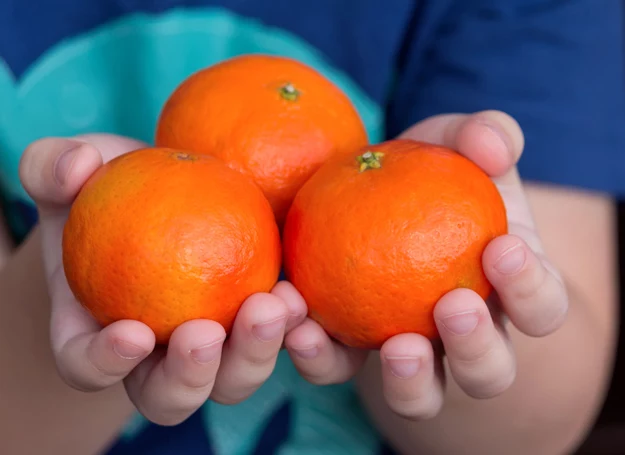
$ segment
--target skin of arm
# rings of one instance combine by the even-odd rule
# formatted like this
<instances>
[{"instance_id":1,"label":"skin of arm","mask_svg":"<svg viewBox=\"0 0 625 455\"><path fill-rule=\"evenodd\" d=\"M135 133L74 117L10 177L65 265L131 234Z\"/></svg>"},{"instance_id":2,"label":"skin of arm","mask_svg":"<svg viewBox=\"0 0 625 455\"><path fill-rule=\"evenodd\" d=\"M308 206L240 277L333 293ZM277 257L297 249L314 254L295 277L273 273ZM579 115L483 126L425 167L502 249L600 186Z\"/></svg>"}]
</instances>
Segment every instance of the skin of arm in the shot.
<instances>
[{"instance_id":1,"label":"skin of arm","mask_svg":"<svg viewBox=\"0 0 625 455\"><path fill-rule=\"evenodd\" d=\"M517 375L515 383L503 394L488 400L475 400L462 393L449 374L443 409L434 419L422 421L410 421L396 415L386 406L381 391L379 356L372 355L357 381L360 396L373 421L390 443L402 454L437 455L463 454L554 455L571 453L591 428L605 398L614 362L618 327L618 309L616 206L608 196L537 185L526 185L526 191L547 255L561 272L568 287L570 306L567 320L557 332L543 338L529 338L508 325L517 356Z\"/></svg>"},{"instance_id":2,"label":"skin of arm","mask_svg":"<svg viewBox=\"0 0 625 455\"><path fill-rule=\"evenodd\" d=\"M86 455L98 453L117 436L131 414L133 409L121 382L101 392L85 393L74 390L65 384L58 374L50 347L49 334L50 309L48 292L41 259L40 233L36 228L26 241L9 257L0 272L0 376L0 454L26 455L44 453L51 455Z\"/></svg>"}]
</instances>

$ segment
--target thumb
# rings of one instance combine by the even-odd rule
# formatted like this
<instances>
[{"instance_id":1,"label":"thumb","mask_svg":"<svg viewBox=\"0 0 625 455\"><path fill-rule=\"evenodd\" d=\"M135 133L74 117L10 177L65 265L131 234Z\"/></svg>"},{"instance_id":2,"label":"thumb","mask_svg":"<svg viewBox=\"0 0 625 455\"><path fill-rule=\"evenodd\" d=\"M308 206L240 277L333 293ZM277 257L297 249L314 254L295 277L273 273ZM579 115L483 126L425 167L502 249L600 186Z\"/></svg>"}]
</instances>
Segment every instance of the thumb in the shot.
<instances>
[{"instance_id":1,"label":"thumb","mask_svg":"<svg viewBox=\"0 0 625 455\"><path fill-rule=\"evenodd\" d=\"M522 130L514 118L503 112L490 110L478 112L473 114L449 114L433 116L423 120L402 133L399 137L433 143L454 149L474 162L492 177L500 177L510 172L521 157L524 146L524 138Z\"/></svg>"},{"instance_id":2,"label":"thumb","mask_svg":"<svg viewBox=\"0 0 625 455\"><path fill-rule=\"evenodd\" d=\"M68 207L73 201L81 187L96 169L106 162L120 155L147 146L144 142L125 137L108 134L90 134L69 138L45 138L32 143L24 152L20 162L19 173L22 184L29 195L36 203L41 217L66 213Z\"/></svg>"},{"instance_id":3,"label":"thumb","mask_svg":"<svg viewBox=\"0 0 625 455\"><path fill-rule=\"evenodd\" d=\"M100 153L93 145L76 139L54 138L45 138L32 143L24 152L20 161L19 174L23 187L36 204L41 218L64 214L82 186L95 170L102 165L102 157Z\"/></svg>"},{"instance_id":4,"label":"thumb","mask_svg":"<svg viewBox=\"0 0 625 455\"><path fill-rule=\"evenodd\" d=\"M70 206L86 181L103 163L132 150L143 147L144 143L124 137L102 134L94 134L70 138L45 138L32 143L23 153L19 166L19 175L24 189L35 202L40 216L44 264L48 277L52 277L61 265L61 242L63 229Z\"/></svg>"}]
</instances>

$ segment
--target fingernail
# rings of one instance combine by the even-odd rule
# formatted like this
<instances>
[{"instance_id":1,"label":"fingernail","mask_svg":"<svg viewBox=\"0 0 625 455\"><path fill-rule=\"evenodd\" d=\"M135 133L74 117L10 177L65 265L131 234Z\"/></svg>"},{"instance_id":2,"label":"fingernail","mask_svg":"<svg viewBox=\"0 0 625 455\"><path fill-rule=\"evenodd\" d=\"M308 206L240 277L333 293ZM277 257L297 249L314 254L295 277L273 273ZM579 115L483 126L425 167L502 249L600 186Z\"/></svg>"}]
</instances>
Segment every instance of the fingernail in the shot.
<instances>
[{"instance_id":1,"label":"fingernail","mask_svg":"<svg viewBox=\"0 0 625 455\"><path fill-rule=\"evenodd\" d=\"M519 272L525 264L526 256L525 248L520 244L518 244L505 251L494 264L495 269L500 273L506 275L512 275Z\"/></svg>"},{"instance_id":2,"label":"fingernail","mask_svg":"<svg viewBox=\"0 0 625 455\"><path fill-rule=\"evenodd\" d=\"M210 363L216 360L219 356L222 347L223 339L221 339L211 343L192 349L190 352L191 357L197 362L201 364L205 364Z\"/></svg>"},{"instance_id":3,"label":"fingernail","mask_svg":"<svg viewBox=\"0 0 625 455\"><path fill-rule=\"evenodd\" d=\"M461 336L469 335L476 327L479 319L476 311L470 311L468 312L460 313L447 317L442 320L442 323L447 330L453 334Z\"/></svg>"},{"instance_id":4,"label":"fingernail","mask_svg":"<svg viewBox=\"0 0 625 455\"><path fill-rule=\"evenodd\" d=\"M316 345L312 345L314 346L310 346L301 348L292 348L293 352L298 356L304 359L310 359L314 358L318 355L319 351L319 347Z\"/></svg>"},{"instance_id":5,"label":"fingernail","mask_svg":"<svg viewBox=\"0 0 625 455\"><path fill-rule=\"evenodd\" d=\"M287 327L290 331L292 329L302 322L303 322L303 318L304 314L300 313L290 313L288 317L286 322L285 329L285 331Z\"/></svg>"},{"instance_id":6,"label":"fingernail","mask_svg":"<svg viewBox=\"0 0 625 455\"><path fill-rule=\"evenodd\" d=\"M139 358L145 355L147 352L144 348L121 340L114 341L113 348L114 352L120 357L127 360L131 360Z\"/></svg>"},{"instance_id":7,"label":"fingernail","mask_svg":"<svg viewBox=\"0 0 625 455\"><path fill-rule=\"evenodd\" d=\"M255 337L264 342L273 340L278 337L283 333L287 319L286 315L275 320L260 324L257 324L252 327L252 331Z\"/></svg>"},{"instance_id":8,"label":"fingernail","mask_svg":"<svg viewBox=\"0 0 625 455\"><path fill-rule=\"evenodd\" d=\"M419 370L421 363L421 359L414 357L385 357L390 370L393 375L401 379L407 379L416 376Z\"/></svg>"},{"instance_id":9,"label":"fingernail","mask_svg":"<svg viewBox=\"0 0 625 455\"><path fill-rule=\"evenodd\" d=\"M64 186L67 180L67 177L71 169L75 159L77 155L77 152L81 145L77 145L65 151L58 157L54 166L54 176L56 181L59 186Z\"/></svg>"},{"instance_id":10,"label":"fingernail","mask_svg":"<svg viewBox=\"0 0 625 455\"><path fill-rule=\"evenodd\" d=\"M501 128L492 124L491 122L479 119L478 122L488 128L501 143L501 147L502 145L511 155L512 151L509 143L510 139L508 137Z\"/></svg>"}]
</instances>

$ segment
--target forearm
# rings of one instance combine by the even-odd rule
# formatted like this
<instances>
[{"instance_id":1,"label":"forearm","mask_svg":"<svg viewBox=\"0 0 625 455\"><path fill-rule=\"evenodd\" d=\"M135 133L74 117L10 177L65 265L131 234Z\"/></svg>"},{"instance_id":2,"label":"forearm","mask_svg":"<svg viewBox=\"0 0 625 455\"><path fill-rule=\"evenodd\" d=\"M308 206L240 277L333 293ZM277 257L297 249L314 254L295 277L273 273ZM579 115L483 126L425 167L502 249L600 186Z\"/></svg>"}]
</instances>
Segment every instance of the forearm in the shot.
<instances>
[{"instance_id":1,"label":"forearm","mask_svg":"<svg viewBox=\"0 0 625 455\"><path fill-rule=\"evenodd\" d=\"M381 391L379 363L374 355L359 379L362 400L380 430L401 453L425 455L434 454L493 454L504 453L508 455L542 454L549 455L565 454L584 437L599 410L608 382L614 349L614 336L590 321L578 299L573 296L569 320L557 333L542 339L531 339L510 328L517 355L518 369L516 382L508 391L496 398L483 401L471 399L458 388L449 374L444 407L439 415L430 421L414 422L405 420L393 414L385 404Z\"/></svg>"},{"instance_id":2,"label":"forearm","mask_svg":"<svg viewBox=\"0 0 625 455\"><path fill-rule=\"evenodd\" d=\"M99 452L120 431L133 409L121 384L102 392L89 394L76 391L64 384L57 373L49 343L49 300L40 255L40 236L36 231L13 255L0 273L0 387L0 452L15 455L39 453L71 455L76 454L85 455Z\"/></svg>"}]
</instances>

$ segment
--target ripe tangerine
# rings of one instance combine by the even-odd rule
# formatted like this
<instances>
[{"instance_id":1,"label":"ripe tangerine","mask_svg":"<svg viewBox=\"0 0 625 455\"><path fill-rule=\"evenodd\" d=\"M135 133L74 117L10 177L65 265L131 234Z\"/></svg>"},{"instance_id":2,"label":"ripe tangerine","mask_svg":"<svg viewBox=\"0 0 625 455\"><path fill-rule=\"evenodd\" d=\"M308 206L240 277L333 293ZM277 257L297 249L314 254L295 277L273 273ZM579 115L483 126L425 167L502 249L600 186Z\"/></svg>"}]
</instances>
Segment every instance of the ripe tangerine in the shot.
<instances>
[{"instance_id":1,"label":"ripe tangerine","mask_svg":"<svg viewBox=\"0 0 625 455\"><path fill-rule=\"evenodd\" d=\"M367 135L362 121L350 100L336 85L316 70L294 59L276 56L254 54L234 57L194 73L180 84L166 101L158 121L155 142L157 146L177 148L213 155L223 160L232 168L251 176L261 188L271 204L280 227L297 191L325 160L336 154L349 153L368 143Z\"/></svg>"},{"instance_id":2,"label":"ripe tangerine","mask_svg":"<svg viewBox=\"0 0 625 455\"><path fill-rule=\"evenodd\" d=\"M348 156L337 157L325 163L299 191L288 214L283 233L284 266L288 278L301 293L308 305L310 317L320 323L330 335L347 345L360 348L377 349L390 337L405 332L418 333L432 339L439 335L432 315L435 304L447 292L460 287L471 289L486 299L492 288L483 271L481 260L484 249L491 240L507 232L506 212L501 196L491 179L474 163L450 149L409 140L394 140L365 148Z\"/></svg>"},{"instance_id":3,"label":"ripe tangerine","mask_svg":"<svg viewBox=\"0 0 625 455\"><path fill-rule=\"evenodd\" d=\"M279 233L270 205L258 187L248 178L226 166L217 158L164 148L144 148L118 157L99 168L84 185L72 206L63 233L63 263L68 283L78 301L104 326L122 319L143 321L155 332L157 343L166 343L174 329L185 321L202 318L218 321L229 332L240 305L253 293L269 291L278 279L281 251Z\"/></svg>"}]
</instances>

